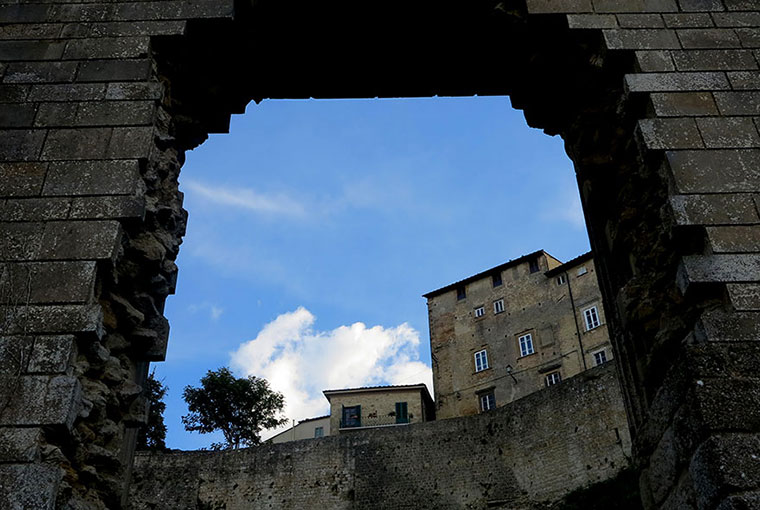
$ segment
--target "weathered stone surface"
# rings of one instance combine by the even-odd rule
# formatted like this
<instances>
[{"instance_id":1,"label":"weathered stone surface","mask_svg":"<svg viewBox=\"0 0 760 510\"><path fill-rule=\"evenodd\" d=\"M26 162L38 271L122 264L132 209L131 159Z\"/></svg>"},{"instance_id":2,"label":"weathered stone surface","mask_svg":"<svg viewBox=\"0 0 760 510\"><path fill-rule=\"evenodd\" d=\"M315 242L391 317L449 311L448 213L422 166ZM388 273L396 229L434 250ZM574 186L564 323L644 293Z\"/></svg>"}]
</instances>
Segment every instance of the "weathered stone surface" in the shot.
<instances>
[{"instance_id":1,"label":"weathered stone surface","mask_svg":"<svg viewBox=\"0 0 760 510\"><path fill-rule=\"evenodd\" d=\"M708 227L707 232L709 241L714 253L750 253L755 252L760 244L760 226L722 226L720 227Z\"/></svg>"},{"instance_id":2,"label":"weathered stone surface","mask_svg":"<svg viewBox=\"0 0 760 510\"><path fill-rule=\"evenodd\" d=\"M24 297L24 304L57 303L84 303L92 300L95 280L95 261L85 261L75 262L67 261L64 262L4 263L0 263L0 289L4 289L0 297L0 304L19 304L15 301L19 295Z\"/></svg>"},{"instance_id":3,"label":"weathered stone surface","mask_svg":"<svg viewBox=\"0 0 760 510\"><path fill-rule=\"evenodd\" d=\"M696 195L675 195L671 197L670 202L678 225L719 225L742 224L755 224L760 223L760 215L750 194L724 194Z\"/></svg>"},{"instance_id":4,"label":"weathered stone surface","mask_svg":"<svg viewBox=\"0 0 760 510\"><path fill-rule=\"evenodd\" d=\"M760 284L729 284L727 287L733 305L736 310L745 311L760 311Z\"/></svg>"},{"instance_id":5,"label":"weathered stone surface","mask_svg":"<svg viewBox=\"0 0 760 510\"><path fill-rule=\"evenodd\" d=\"M0 400L8 403L0 417L0 426L19 425L27 426L31 425L60 426L70 429L79 410L80 386L76 378L62 375L56 376L22 375L4 374L1 376L3 383L3 387L0 391Z\"/></svg>"},{"instance_id":6,"label":"weathered stone surface","mask_svg":"<svg viewBox=\"0 0 760 510\"><path fill-rule=\"evenodd\" d=\"M0 507L10 510L53 510L59 483L61 478L61 473L59 468L42 464L9 464L0 466Z\"/></svg>"},{"instance_id":7,"label":"weathered stone surface","mask_svg":"<svg viewBox=\"0 0 760 510\"><path fill-rule=\"evenodd\" d=\"M666 155L675 179L676 185L680 193L722 193L753 192L760 189L760 174L750 169L760 167L760 151L754 150L721 150L699 151L669 151ZM720 175L721 179L715 179L714 175Z\"/></svg>"},{"instance_id":8,"label":"weathered stone surface","mask_svg":"<svg viewBox=\"0 0 760 510\"><path fill-rule=\"evenodd\" d=\"M49 333L53 334L79 332L91 333L97 335L102 334L102 308L98 305L32 305L28 306L0 307L0 317L3 317L4 334L11 335Z\"/></svg>"},{"instance_id":9,"label":"weathered stone surface","mask_svg":"<svg viewBox=\"0 0 760 510\"><path fill-rule=\"evenodd\" d=\"M698 503L700 508L708 508L715 505L726 491L738 492L757 488L755 482L760 475L760 463L756 461L760 453L760 439L757 435L731 434L724 434L710 438L699 447L689 468L696 483ZM725 459L737 459L727 463Z\"/></svg>"},{"instance_id":10,"label":"weathered stone surface","mask_svg":"<svg viewBox=\"0 0 760 510\"><path fill-rule=\"evenodd\" d=\"M138 160L125 160L123 161L106 161L56 162L51 164L42 194L53 196L60 195L66 196L77 195L132 195L136 190L140 180Z\"/></svg>"},{"instance_id":11,"label":"weathered stone surface","mask_svg":"<svg viewBox=\"0 0 760 510\"><path fill-rule=\"evenodd\" d=\"M39 448L41 437L41 429L37 428L12 429L6 428L0 430L0 454L5 462L32 462L38 459L39 455ZM3 485L0 485L1 490Z\"/></svg>"}]
</instances>

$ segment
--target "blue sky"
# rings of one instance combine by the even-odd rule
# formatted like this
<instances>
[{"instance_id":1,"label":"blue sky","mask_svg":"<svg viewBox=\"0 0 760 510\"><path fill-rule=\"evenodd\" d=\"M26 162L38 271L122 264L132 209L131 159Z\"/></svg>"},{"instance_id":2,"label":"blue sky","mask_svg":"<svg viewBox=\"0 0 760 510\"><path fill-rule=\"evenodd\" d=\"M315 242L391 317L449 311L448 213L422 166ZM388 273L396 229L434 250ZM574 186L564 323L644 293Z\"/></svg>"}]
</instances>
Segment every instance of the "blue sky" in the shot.
<instances>
[{"instance_id":1,"label":"blue sky","mask_svg":"<svg viewBox=\"0 0 760 510\"><path fill-rule=\"evenodd\" d=\"M265 377L286 396L288 418L296 420L328 412L321 389L373 384L430 382L430 356L426 306L421 294L542 247L564 261L589 249L571 162L564 153L562 140L528 127L521 112L512 109L506 97L476 97L385 100L266 101L249 105L245 115L233 116L229 135L215 135L188 155L179 180L189 214L188 231L178 259L180 270L176 295L168 298L166 312L172 327L166 363L154 364L159 378L169 387L165 417L169 447L187 449L203 448L219 438L184 432L179 418L187 412L181 396L184 385L196 385L207 370L229 365L239 374Z\"/></svg>"}]
</instances>

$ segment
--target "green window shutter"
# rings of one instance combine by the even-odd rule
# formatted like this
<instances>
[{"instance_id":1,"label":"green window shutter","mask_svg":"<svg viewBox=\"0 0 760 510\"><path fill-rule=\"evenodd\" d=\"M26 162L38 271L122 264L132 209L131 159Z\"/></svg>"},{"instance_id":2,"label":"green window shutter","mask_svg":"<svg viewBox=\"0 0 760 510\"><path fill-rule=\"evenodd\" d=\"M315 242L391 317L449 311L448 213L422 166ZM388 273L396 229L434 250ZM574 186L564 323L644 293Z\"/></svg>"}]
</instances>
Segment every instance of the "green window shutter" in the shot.
<instances>
[{"instance_id":1,"label":"green window shutter","mask_svg":"<svg viewBox=\"0 0 760 510\"><path fill-rule=\"evenodd\" d=\"M407 402L397 402L395 405L396 423L409 423L408 414L408 407Z\"/></svg>"}]
</instances>

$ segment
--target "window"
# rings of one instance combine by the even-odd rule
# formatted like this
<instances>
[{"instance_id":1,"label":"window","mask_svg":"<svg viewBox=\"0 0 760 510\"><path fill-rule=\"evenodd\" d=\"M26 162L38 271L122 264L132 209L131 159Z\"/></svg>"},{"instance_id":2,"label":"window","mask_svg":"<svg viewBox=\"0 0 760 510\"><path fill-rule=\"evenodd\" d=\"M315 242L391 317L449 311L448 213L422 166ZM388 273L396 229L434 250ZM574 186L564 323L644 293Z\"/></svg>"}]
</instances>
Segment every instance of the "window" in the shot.
<instances>
[{"instance_id":1,"label":"window","mask_svg":"<svg viewBox=\"0 0 760 510\"><path fill-rule=\"evenodd\" d=\"M324 437L324 428L322 427L316 427L314 431L314 436L315 438L319 438Z\"/></svg>"},{"instance_id":2,"label":"window","mask_svg":"<svg viewBox=\"0 0 760 510\"><path fill-rule=\"evenodd\" d=\"M534 353L534 349L532 339L532 334L527 334L519 337L519 341L521 356L526 356Z\"/></svg>"},{"instance_id":3,"label":"window","mask_svg":"<svg viewBox=\"0 0 760 510\"><path fill-rule=\"evenodd\" d=\"M600 351L593 353L594 363L595 367L596 366L600 365L608 361L607 359L606 352L605 350L600 350Z\"/></svg>"},{"instance_id":4,"label":"window","mask_svg":"<svg viewBox=\"0 0 760 510\"><path fill-rule=\"evenodd\" d=\"M408 408L407 402L397 402L395 405L395 416L397 424L404 423L409 423Z\"/></svg>"},{"instance_id":5,"label":"window","mask_svg":"<svg viewBox=\"0 0 760 510\"><path fill-rule=\"evenodd\" d=\"M585 266L581 266L577 271L577 276L581 276L587 273L587 268L586 270Z\"/></svg>"},{"instance_id":6,"label":"window","mask_svg":"<svg viewBox=\"0 0 760 510\"><path fill-rule=\"evenodd\" d=\"M483 394L479 396L480 406L480 410L483 412L488 411L495 408L495 397L493 391L489 391L488 393Z\"/></svg>"},{"instance_id":7,"label":"window","mask_svg":"<svg viewBox=\"0 0 760 510\"><path fill-rule=\"evenodd\" d=\"M481 306L476 308L475 308L474 312L476 319L485 315L485 311L483 306Z\"/></svg>"},{"instance_id":8,"label":"window","mask_svg":"<svg viewBox=\"0 0 760 510\"><path fill-rule=\"evenodd\" d=\"M464 286L457 288L457 300L462 300L466 298L466 291Z\"/></svg>"},{"instance_id":9,"label":"window","mask_svg":"<svg viewBox=\"0 0 760 510\"><path fill-rule=\"evenodd\" d=\"M540 270L538 257L529 261L529 267L530 273L534 273L539 271Z\"/></svg>"},{"instance_id":10,"label":"window","mask_svg":"<svg viewBox=\"0 0 760 510\"><path fill-rule=\"evenodd\" d=\"M557 384L561 381L561 376L559 372L552 372L554 373L547 374L545 378L545 383L547 387Z\"/></svg>"},{"instance_id":11,"label":"window","mask_svg":"<svg viewBox=\"0 0 760 510\"><path fill-rule=\"evenodd\" d=\"M478 372L482 371L488 368L487 352L485 349L475 353L474 358L475 356L475 371Z\"/></svg>"},{"instance_id":12,"label":"window","mask_svg":"<svg viewBox=\"0 0 760 510\"><path fill-rule=\"evenodd\" d=\"M341 428L361 427L361 405L357 406L343 407L342 412Z\"/></svg>"},{"instance_id":13,"label":"window","mask_svg":"<svg viewBox=\"0 0 760 510\"><path fill-rule=\"evenodd\" d=\"M504 302L503 298L493 302L493 307L495 315L496 314L503 312L504 312Z\"/></svg>"},{"instance_id":14,"label":"window","mask_svg":"<svg viewBox=\"0 0 760 510\"><path fill-rule=\"evenodd\" d=\"M501 286L503 282L502 281L502 277L500 272L492 275L492 286L495 287Z\"/></svg>"},{"instance_id":15,"label":"window","mask_svg":"<svg viewBox=\"0 0 760 510\"><path fill-rule=\"evenodd\" d=\"M563 275L558 276L556 280L558 286L564 285L566 282L566 275L563 274Z\"/></svg>"},{"instance_id":16,"label":"window","mask_svg":"<svg viewBox=\"0 0 760 510\"><path fill-rule=\"evenodd\" d=\"M584 310L584 315L586 326L587 331L591 330L600 326L600 322L597 310L595 306Z\"/></svg>"}]
</instances>

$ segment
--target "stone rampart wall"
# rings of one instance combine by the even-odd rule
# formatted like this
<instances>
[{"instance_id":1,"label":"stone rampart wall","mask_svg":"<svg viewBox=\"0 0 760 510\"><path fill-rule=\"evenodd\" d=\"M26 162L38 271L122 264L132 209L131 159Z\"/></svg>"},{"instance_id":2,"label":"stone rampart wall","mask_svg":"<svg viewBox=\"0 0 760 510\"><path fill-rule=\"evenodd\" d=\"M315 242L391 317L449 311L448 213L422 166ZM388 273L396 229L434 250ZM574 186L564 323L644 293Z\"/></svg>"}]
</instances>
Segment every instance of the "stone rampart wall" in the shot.
<instances>
[{"instance_id":1,"label":"stone rampart wall","mask_svg":"<svg viewBox=\"0 0 760 510\"><path fill-rule=\"evenodd\" d=\"M180 452L164 454L137 454L130 499L133 510L157 508L164 510L223 509L293 509L312 508L335 509L416 509L507 508L511 510L537 508L540 502L555 501L575 489L610 478L629 465L627 456L630 448L625 413L614 367L611 362L489 413L387 429L377 429L228 452Z\"/></svg>"}]
</instances>

